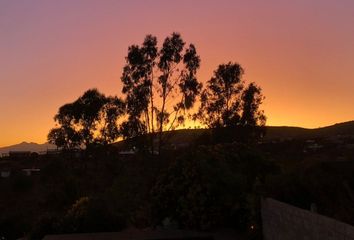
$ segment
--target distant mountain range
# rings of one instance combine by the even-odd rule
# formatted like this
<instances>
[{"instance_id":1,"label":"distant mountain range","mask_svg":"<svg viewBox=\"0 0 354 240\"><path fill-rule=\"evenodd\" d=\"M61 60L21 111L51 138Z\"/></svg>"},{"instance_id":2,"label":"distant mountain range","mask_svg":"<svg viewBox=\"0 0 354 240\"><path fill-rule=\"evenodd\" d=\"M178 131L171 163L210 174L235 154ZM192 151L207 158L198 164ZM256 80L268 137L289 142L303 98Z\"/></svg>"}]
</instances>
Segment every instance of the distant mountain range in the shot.
<instances>
[{"instance_id":1,"label":"distant mountain range","mask_svg":"<svg viewBox=\"0 0 354 240\"><path fill-rule=\"evenodd\" d=\"M299 127L277 126L267 126L267 133L265 138L269 140L274 139L284 139L289 138L302 139L317 138L334 136L341 135L350 135L354 136L354 121L345 122L336 124L330 126L312 129L303 128ZM206 134L210 131L206 129L183 129L164 133L171 136L169 141L176 144L181 143L191 142L197 139L204 134ZM4 153L8 153L10 151L25 151L38 152L45 151L49 149L56 149L55 145L47 143L42 144L23 142L22 143L10 146L0 148L0 154ZM123 142L115 143L116 146L120 146Z\"/></svg>"},{"instance_id":2,"label":"distant mountain range","mask_svg":"<svg viewBox=\"0 0 354 240\"><path fill-rule=\"evenodd\" d=\"M39 144L31 142L30 143L26 142L22 142L22 143L5 147L1 147L0 150L0 154L9 153L7 152L14 151L21 151L40 152L45 151L49 149L56 149L56 146L52 144L47 143L41 144Z\"/></svg>"}]
</instances>

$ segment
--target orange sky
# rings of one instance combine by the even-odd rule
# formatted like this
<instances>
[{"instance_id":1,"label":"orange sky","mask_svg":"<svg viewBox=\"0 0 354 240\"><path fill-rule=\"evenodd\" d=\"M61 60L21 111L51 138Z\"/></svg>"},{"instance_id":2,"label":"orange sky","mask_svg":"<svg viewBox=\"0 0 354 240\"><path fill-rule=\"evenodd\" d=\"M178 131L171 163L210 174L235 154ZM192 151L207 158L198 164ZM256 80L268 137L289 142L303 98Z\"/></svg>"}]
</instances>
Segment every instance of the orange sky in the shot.
<instances>
[{"instance_id":1,"label":"orange sky","mask_svg":"<svg viewBox=\"0 0 354 240\"><path fill-rule=\"evenodd\" d=\"M0 3L0 146L11 145L22 141L45 142L47 133L54 125L53 117L61 105L74 100L86 90L95 87L107 94L121 94L120 76L129 44L141 44L145 35L150 33L156 35L160 41L174 31L180 32L187 43L194 43L202 59L199 79L204 82L208 80L218 64L233 61L240 63L246 70L245 80L257 82L261 86L266 97L263 107L268 117L267 125L286 125L308 127L317 127L354 119L354 26L354 1L348 0L337 1L319 0L282 1L278 0L258 1L209 1L203 0L187 1L109 1L72 0L52 1L17 1L5 0Z\"/></svg>"}]
</instances>

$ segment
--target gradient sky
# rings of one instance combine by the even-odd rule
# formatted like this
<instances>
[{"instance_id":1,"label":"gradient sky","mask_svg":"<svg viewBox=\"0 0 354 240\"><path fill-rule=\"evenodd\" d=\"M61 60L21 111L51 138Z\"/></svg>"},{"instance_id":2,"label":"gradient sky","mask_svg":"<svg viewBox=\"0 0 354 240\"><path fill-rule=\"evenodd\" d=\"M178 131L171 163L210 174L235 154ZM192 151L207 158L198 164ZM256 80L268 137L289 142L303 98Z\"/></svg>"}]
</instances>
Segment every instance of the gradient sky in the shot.
<instances>
[{"instance_id":1,"label":"gradient sky","mask_svg":"<svg viewBox=\"0 0 354 240\"><path fill-rule=\"evenodd\" d=\"M175 31L180 32L186 42L195 44L202 60L199 79L204 82L209 79L218 64L233 61L240 63L246 70L244 80L257 82L261 86L266 97L263 107L268 117L267 125L286 125L308 127L312 128L354 119L354 0L308 0L286 1L280 0L216 1L198 0L171 1L143 0L139 1L81 0L40 1L18 0L0 0L0 147L25 141L45 142L47 133L54 125L53 117L61 105L73 101L87 89L94 87L107 94L121 94L120 76L129 44L141 44L146 34L156 35L161 43L163 38Z\"/></svg>"}]
</instances>

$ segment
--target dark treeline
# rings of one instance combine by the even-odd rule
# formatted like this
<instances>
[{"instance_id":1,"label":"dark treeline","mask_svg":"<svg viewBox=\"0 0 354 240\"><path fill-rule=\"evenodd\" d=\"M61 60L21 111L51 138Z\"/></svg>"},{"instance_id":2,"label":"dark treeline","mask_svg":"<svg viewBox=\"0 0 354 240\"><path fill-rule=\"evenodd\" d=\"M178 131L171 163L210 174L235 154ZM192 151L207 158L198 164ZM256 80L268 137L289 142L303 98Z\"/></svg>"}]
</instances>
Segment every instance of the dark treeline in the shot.
<instances>
[{"instance_id":1,"label":"dark treeline","mask_svg":"<svg viewBox=\"0 0 354 240\"><path fill-rule=\"evenodd\" d=\"M29 164L35 162L41 169L40 174L28 177L18 173L0 181L0 189L7 197L1 199L0 233L7 239L15 239L24 235L31 239L41 239L44 235L51 234L119 231L127 227L208 230L223 227L232 228L255 237L259 232L259 196L266 176L276 171L274 164L266 160L261 153L242 143L212 144L208 145L196 145L182 149L164 150L157 156L140 152L133 155L120 155L119 150L114 146L107 145L78 157L64 152L59 155L51 155L38 156L34 159L18 160L17 164Z\"/></svg>"},{"instance_id":2,"label":"dark treeline","mask_svg":"<svg viewBox=\"0 0 354 240\"><path fill-rule=\"evenodd\" d=\"M309 142L305 139L272 140L262 143L244 143L242 139L230 141L216 139L212 130L177 130L180 135L172 142L187 142L188 138L191 145L179 148L163 148L159 155L146 154L143 150L131 155L118 154L128 144L134 144L135 139L84 151L81 155L65 151L58 155L32 155L25 159L2 158L0 162L2 168L6 163L12 171L10 178L0 178L0 190L2 194L0 200L0 234L7 239L16 239L23 236L33 239L40 239L47 234L119 231L127 227L167 229L194 229L212 231L219 228L232 228L244 233L246 239L257 239L260 233L259 200L261 196L274 198L308 210L314 206L319 213L354 225L354 207L352 194L354 183L354 149L349 147L354 143L353 134L340 137L334 135L318 138ZM21 174L21 168L40 167L40 174L29 177ZM324 147L318 150L310 148L313 141Z\"/></svg>"}]
</instances>

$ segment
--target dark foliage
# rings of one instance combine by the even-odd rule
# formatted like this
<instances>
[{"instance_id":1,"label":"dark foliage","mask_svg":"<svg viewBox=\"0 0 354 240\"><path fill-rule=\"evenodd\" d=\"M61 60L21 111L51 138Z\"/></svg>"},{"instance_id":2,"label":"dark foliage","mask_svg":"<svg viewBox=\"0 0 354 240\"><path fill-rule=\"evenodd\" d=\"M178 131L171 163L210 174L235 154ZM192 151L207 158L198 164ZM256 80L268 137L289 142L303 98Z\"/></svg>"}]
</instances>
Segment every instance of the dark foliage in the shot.
<instances>
[{"instance_id":1,"label":"dark foliage","mask_svg":"<svg viewBox=\"0 0 354 240\"><path fill-rule=\"evenodd\" d=\"M193 44L185 48L185 43L179 33L174 33L165 39L161 48L157 48L157 38L151 35L147 35L141 46L133 45L129 47L126 62L121 79L123 86L122 92L126 97L128 120L122 124L123 133L126 138L134 137L148 133L153 133L149 136L153 137L155 132L159 133L158 146L162 140L162 131L172 129L184 123L186 111L192 108L201 89L201 85L195 77L200 65L200 59Z\"/></svg>"},{"instance_id":2,"label":"dark foliage","mask_svg":"<svg viewBox=\"0 0 354 240\"><path fill-rule=\"evenodd\" d=\"M153 213L156 223L160 223L166 218L174 220L182 227L196 229L207 229L218 226L227 226L235 228L244 229L255 219L254 213L255 209L254 203L251 201L251 197L254 193L254 187L257 181L263 181L265 176L275 170L274 166L259 155L244 146L235 144L229 145L218 145L206 147L200 147L175 159L167 171L161 175L152 191Z\"/></svg>"},{"instance_id":3,"label":"dark foliage","mask_svg":"<svg viewBox=\"0 0 354 240\"><path fill-rule=\"evenodd\" d=\"M219 65L212 78L207 83L206 87L201 94L201 104L198 112L194 117L210 128L218 130L224 128L229 129L226 131L230 131L237 137L238 134L247 138L252 139L263 135L263 131L259 131L265 124L266 118L263 112L259 108L264 98L261 92L261 88L254 83L250 83L246 88L242 79L244 71L240 64L228 62L230 63ZM249 132L249 136L244 135Z\"/></svg>"},{"instance_id":4,"label":"dark foliage","mask_svg":"<svg viewBox=\"0 0 354 240\"><path fill-rule=\"evenodd\" d=\"M54 119L59 125L58 127L51 130L48 135L48 141L65 150L79 148L83 146L87 148L91 145L99 143L100 144L107 144L116 140L121 134L117 124L118 119L125 113L125 105L118 97L107 97L99 92L97 89L90 89L75 101L72 103L66 104L61 107Z\"/></svg>"}]
</instances>

